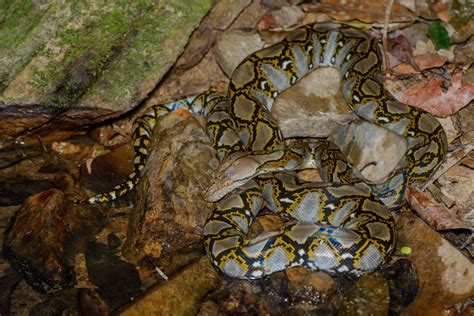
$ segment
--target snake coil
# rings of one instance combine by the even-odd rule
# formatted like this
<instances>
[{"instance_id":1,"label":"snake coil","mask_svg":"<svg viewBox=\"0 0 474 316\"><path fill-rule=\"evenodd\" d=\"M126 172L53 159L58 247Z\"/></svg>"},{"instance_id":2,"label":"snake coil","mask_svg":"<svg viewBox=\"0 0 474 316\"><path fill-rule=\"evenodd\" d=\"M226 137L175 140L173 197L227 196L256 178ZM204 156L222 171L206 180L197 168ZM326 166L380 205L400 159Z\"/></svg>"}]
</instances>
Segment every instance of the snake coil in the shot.
<instances>
[{"instance_id":1,"label":"snake coil","mask_svg":"<svg viewBox=\"0 0 474 316\"><path fill-rule=\"evenodd\" d=\"M430 114L397 101L384 87L380 76L382 57L376 41L362 30L332 23L306 25L293 32L281 42L252 54L243 60L233 73L226 96L208 92L178 101L152 107L135 121L134 132L135 168L129 179L109 192L76 202L86 204L109 201L123 195L135 187L144 168L151 136L157 118L177 108L185 109L208 118L207 130L222 164L219 173L207 193L209 199L216 200L216 210L210 214L204 228L204 246L213 264L227 275L238 278L255 279L290 267L299 266L333 272L360 274L377 268L393 251L395 239L394 221L389 209L398 207L402 203L406 186L416 186L424 183L445 158L447 145L445 132L437 120ZM371 183L363 179L335 146L327 140L317 139L301 141L289 147L285 146L281 131L270 113L275 98L310 72L318 67L335 67L341 71L343 96L350 108L362 119L390 130L407 140L408 150L388 178L382 183ZM252 221L263 208L295 220L280 230L265 232L252 238L247 237ZM296 175L295 170L318 165L324 183L302 182Z\"/></svg>"}]
</instances>

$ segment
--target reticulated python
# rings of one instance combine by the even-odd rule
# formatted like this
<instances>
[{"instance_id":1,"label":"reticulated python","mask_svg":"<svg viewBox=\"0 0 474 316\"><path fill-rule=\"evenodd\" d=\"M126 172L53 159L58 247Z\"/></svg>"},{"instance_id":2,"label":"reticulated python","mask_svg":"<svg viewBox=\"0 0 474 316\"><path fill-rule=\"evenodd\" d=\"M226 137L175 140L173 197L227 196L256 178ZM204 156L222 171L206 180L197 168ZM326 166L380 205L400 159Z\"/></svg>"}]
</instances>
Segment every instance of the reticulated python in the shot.
<instances>
[{"instance_id":1,"label":"reticulated python","mask_svg":"<svg viewBox=\"0 0 474 316\"><path fill-rule=\"evenodd\" d=\"M115 187L113 191L77 202L87 204L109 201L125 194L137 184L147 157L151 134L157 118L177 108L185 109L208 118L207 130L222 163L219 174L207 193L209 199L218 200L216 210L211 213L204 228L204 245L210 259L219 270L232 277L254 279L291 267L298 266L335 272L361 273L377 268L394 248L394 222L389 209L399 206L402 201L406 187L419 185L425 182L446 156L446 136L439 122L430 114L397 101L384 89L380 75L382 59L377 43L361 30L335 24L312 24L298 29L281 42L250 55L239 65L232 76L227 96L207 92L194 97L154 107L137 119L134 126L135 150L134 171L126 182ZM326 66L335 67L341 71L343 96L350 107L360 118L383 127L405 138L409 149L384 183L374 184L361 179L339 150L325 139L311 139L297 142L286 148L281 133L270 112L274 99L313 69ZM266 232L249 239L247 234L254 218L263 207L297 221L280 230ZM299 180L294 170L318 166L325 183L304 182Z\"/></svg>"}]
</instances>

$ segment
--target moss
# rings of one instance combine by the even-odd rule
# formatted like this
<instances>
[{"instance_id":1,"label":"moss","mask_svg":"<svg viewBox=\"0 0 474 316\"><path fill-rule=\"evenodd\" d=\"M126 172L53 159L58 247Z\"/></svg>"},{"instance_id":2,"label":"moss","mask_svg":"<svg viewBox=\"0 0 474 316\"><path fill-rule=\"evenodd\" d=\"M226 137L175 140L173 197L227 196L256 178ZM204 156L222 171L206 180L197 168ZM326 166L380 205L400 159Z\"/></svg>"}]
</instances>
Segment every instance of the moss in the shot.
<instances>
[{"instance_id":1,"label":"moss","mask_svg":"<svg viewBox=\"0 0 474 316\"><path fill-rule=\"evenodd\" d=\"M84 92L88 84L100 75L107 61L113 50L119 43L128 31L133 20L126 8L120 7L106 7L102 6L94 11L89 10L87 16L83 16L58 33L56 43L60 49L66 51L63 60L58 61L52 58L46 67L36 72L34 84L45 93L51 89L55 89L54 94L47 103L62 106L67 106L74 103ZM92 4L85 1L74 8L76 12L84 12L84 7ZM78 23L81 27L77 28Z\"/></svg>"},{"instance_id":2,"label":"moss","mask_svg":"<svg viewBox=\"0 0 474 316\"><path fill-rule=\"evenodd\" d=\"M99 95L103 102L123 102L136 93L137 88L143 80L147 81L147 77L152 77L162 73L164 66L170 66L161 62L167 60L166 56L173 54L187 43L188 36L179 33L188 32L192 27L196 26L202 17L210 8L213 3L209 0L191 2L185 1L169 1L161 6L143 6L147 8L133 26L127 43L132 49L122 51L120 56L107 70L102 76L99 84L89 90L88 95ZM108 89L102 89L105 85Z\"/></svg>"},{"instance_id":3,"label":"moss","mask_svg":"<svg viewBox=\"0 0 474 316\"><path fill-rule=\"evenodd\" d=\"M14 3L14 0L5 0L0 2L0 26L6 19L6 15L10 6Z\"/></svg>"},{"instance_id":4,"label":"moss","mask_svg":"<svg viewBox=\"0 0 474 316\"><path fill-rule=\"evenodd\" d=\"M30 30L36 26L48 10L49 6L34 4L32 0L28 0L26 1L16 1L12 4L10 0L4 5L5 9L4 15L1 23L0 34L0 52L3 56L2 50L7 50L15 48L20 43L21 43L28 34Z\"/></svg>"},{"instance_id":5,"label":"moss","mask_svg":"<svg viewBox=\"0 0 474 316\"><path fill-rule=\"evenodd\" d=\"M140 92L151 84L155 84L175 59L186 42L191 31L213 4L211 0L188 1L184 0L118 0L114 1L94 0L67 1L63 3L50 3L41 7L31 0L17 1L8 0L0 7L6 15L5 23L0 22L0 32L6 33L20 20L29 19L27 23L17 30L18 44L11 38L0 38L0 57L9 56L1 47L22 47L14 51L18 54L9 60L0 75L0 80L5 86L28 63L31 70L22 74L21 86L16 90L9 89L9 99L20 102L21 98L25 98L24 102L31 103L30 96L37 102L41 102L49 106L68 107L74 104L84 96L91 96L95 101L91 106L119 108L109 105L115 102L122 108L127 108L138 99L145 97ZM38 25L34 32L30 31Z\"/></svg>"},{"instance_id":6,"label":"moss","mask_svg":"<svg viewBox=\"0 0 474 316\"><path fill-rule=\"evenodd\" d=\"M64 62L67 65L83 55L90 55L91 57L87 62L86 69L96 74L101 70L109 54L120 38L128 31L130 24L126 19L125 13L115 7L111 12L104 14L99 21L86 21L84 27L78 30L68 29L58 35L61 37L60 45L69 47Z\"/></svg>"},{"instance_id":7,"label":"moss","mask_svg":"<svg viewBox=\"0 0 474 316\"><path fill-rule=\"evenodd\" d=\"M32 29L36 27L47 13L49 8L49 4L38 5L30 0L26 1L11 1L9 0L4 2L0 1L0 56L4 58L0 58L0 92L2 92L8 84L11 79L17 74L20 69L26 65L35 51L41 48L41 45L36 45L32 44L30 50L26 52L19 49L29 35Z\"/></svg>"}]
</instances>

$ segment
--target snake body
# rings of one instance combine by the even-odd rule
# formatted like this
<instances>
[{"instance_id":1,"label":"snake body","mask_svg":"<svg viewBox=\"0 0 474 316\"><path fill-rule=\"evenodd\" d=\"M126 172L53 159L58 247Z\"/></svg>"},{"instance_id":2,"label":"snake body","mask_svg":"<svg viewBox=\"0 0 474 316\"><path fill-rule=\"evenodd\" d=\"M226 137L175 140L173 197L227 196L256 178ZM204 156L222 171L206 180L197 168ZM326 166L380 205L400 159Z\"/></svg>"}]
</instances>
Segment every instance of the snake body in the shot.
<instances>
[{"instance_id":1,"label":"snake body","mask_svg":"<svg viewBox=\"0 0 474 316\"><path fill-rule=\"evenodd\" d=\"M380 74L382 57L376 41L359 29L331 23L304 25L281 42L252 54L243 60L234 72L226 96L208 92L178 101L152 107L136 121L134 129L135 169L128 179L108 193L100 194L78 203L97 203L112 200L130 191L138 182L148 154L148 145L157 118L179 107L208 118L207 130L222 163L215 181L206 196L212 200L218 200L204 227L204 246L213 264L227 275L238 278L255 279L293 266L303 266L311 269L358 274L375 269L390 255L394 247L394 221L389 210L401 205L406 187L424 184L446 156L446 136L439 122L430 114L397 101L383 86ZM363 179L335 146L326 140L316 139L300 141L286 147L280 130L269 112L276 97L317 67L334 67L340 70L344 100L360 118L388 129L407 140L408 150L391 174L381 183L371 183ZM265 232L252 238L247 237L252 221L263 208L296 220L280 230ZM298 179L294 170L317 166L325 183L304 182Z\"/></svg>"}]
</instances>

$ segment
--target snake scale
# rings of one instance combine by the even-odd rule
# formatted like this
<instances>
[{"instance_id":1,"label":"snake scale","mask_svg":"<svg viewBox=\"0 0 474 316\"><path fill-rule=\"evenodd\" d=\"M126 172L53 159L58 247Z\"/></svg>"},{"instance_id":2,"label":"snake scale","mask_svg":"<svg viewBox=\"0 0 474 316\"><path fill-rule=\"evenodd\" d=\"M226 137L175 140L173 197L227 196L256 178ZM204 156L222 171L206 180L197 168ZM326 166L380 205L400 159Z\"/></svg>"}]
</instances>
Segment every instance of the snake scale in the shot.
<instances>
[{"instance_id":1,"label":"snake scale","mask_svg":"<svg viewBox=\"0 0 474 316\"><path fill-rule=\"evenodd\" d=\"M110 201L130 191L139 181L148 153L150 138L157 118L179 107L208 118L207 131L222 164L206 195L209 200L216 200L216 208L209 216L204 228L204 246L214 266L229 276L244 279L254 279L295 266L357 275L377 268L393 251L395 242L394 221L390 211L402 203L406 186L416 186L424 183L445 158L447 147L445 132L435 117L424 111L399 102L383 87L381 72L382 56L376 40L362 30L333 23L318 23L304 26L291 33L281 42L256 52L245 58L236 69L231 78L227 95L208 92L178 101L154 106L136 120L134 127L134 171L125 182L115 187L113 191L76 202L86 204ZM323 139L300 140L286 146L280 130L269 112L276 97L317 67L336 67L341 73L343 97L351 109L362 119L385 128L407 139L408 149L392 173L382 183L371 183L363 179L332 143ZM265 232L251 238L247 236L252 222L263 208L292 219L288 225L279 230ZM294 170L318 167L324 182L318 183L301 181Z\"/></svg>"}]
</instances>

